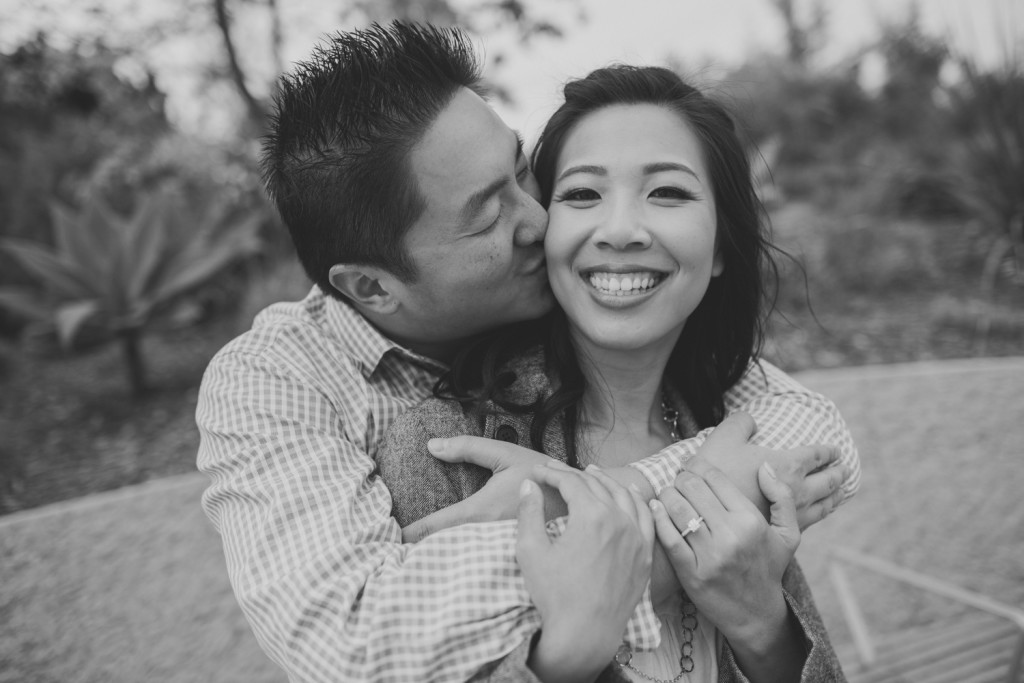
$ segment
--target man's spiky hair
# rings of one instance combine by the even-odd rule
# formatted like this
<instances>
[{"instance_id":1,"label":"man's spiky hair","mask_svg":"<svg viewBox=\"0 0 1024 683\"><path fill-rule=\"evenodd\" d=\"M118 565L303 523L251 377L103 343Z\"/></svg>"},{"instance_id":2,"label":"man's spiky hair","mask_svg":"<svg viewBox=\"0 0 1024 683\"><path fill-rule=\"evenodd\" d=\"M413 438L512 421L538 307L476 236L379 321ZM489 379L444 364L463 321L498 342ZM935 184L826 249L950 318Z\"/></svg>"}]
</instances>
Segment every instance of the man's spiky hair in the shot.
<instances>
[{"instance_id":1,"label":"man's spiky hair","mask_svg":"<svg viewBox=\"0 0 1024 683\"><path fill-rule=\"evenodd\" d=\"M363 30L334 33L280 82L260 162L266 188L288 228L300 259L309 277L328 293L338 296L327 279L331 266L342 263L379 266L407 280L415 277L415 270L403 248L401 240L425 207L407 163L410 151L461 87L483 94L478 60L470 40L461 30L395 22L385 26L374 24Z\"/></svg>"}]
</instances>

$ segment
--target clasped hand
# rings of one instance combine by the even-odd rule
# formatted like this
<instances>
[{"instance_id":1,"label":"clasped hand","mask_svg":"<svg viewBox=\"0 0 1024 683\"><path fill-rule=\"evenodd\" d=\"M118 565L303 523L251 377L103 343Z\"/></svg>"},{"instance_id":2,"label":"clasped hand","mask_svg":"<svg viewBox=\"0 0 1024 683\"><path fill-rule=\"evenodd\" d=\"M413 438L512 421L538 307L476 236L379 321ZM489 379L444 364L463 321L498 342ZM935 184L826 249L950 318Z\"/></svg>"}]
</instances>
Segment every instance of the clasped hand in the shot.
<instances>
[{"instance_id":1,"label":"clasped hand","mask_svg":"<svg viewBox=\"0 0 1024 683\"><path fill-rule=\"evenodd\" d=\"M780 632L789 616L782 591L782 577L801 539L790 488L779 480L769 465L763 465L758 473L761 489L770 503L770 519L766 521L762 514L720 470L697 458L677 478L674 486L666 487L651 504L658 540L665 551L679 582L698 609L734 644L741 644L755 650L772 634Z\"/></svg>"},{"instance_id":2,"label":"clasped hand","mask_svg":"<svg viewBox=\"0 0 1024 683\"><path fill-rule=\"evenodd\" d=\"M541 617L543 628L530 656L529 665L542 681L592 680L609 662L620 644L627 624L649 581L655 532L649 507L634 489L627 490L595 467L581 473L554 459L534 468L531 475L536 482L556 491L567 502L568 514L563 532L554 539L547 534L541 489L529 479L521 485L522 499L518 515L517 557L529 593Z\"/></svg>"}]
</instances>

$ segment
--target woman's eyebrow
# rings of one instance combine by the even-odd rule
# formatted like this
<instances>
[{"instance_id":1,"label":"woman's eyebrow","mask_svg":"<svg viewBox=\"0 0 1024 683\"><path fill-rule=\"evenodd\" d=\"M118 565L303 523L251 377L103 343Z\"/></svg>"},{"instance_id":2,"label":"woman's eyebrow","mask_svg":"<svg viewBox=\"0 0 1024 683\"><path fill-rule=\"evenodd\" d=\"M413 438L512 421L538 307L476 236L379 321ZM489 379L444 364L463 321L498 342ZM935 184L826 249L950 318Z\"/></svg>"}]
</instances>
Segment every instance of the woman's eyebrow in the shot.
<instances>
[{"instance_id":1,"label":"woman's eyebrow","mask_svg":"<svg viewBox=\"0 0 1024 683\"><path fill-rule=\"evenodd\" d=\"M699 181L700 179L696 172L687 165L675 162L656 162L644 166L643 171L645 175L651 175L659 172L670 171L680 171L689 174Z\"/></svg>"},{"instance_id":2,"label":"woman's eyebrow","mask_svg":"<svg viewBox=\"0 0 1024 683\"><path fill-rule=\"evenodd\" d=\"M589 165L579 165L568 168L561 173L557 179L556 182L560 181L567 177L575 174L584 173L602 176L607 175L607 171L603 166Z\"/></svg>"}]
</instances>

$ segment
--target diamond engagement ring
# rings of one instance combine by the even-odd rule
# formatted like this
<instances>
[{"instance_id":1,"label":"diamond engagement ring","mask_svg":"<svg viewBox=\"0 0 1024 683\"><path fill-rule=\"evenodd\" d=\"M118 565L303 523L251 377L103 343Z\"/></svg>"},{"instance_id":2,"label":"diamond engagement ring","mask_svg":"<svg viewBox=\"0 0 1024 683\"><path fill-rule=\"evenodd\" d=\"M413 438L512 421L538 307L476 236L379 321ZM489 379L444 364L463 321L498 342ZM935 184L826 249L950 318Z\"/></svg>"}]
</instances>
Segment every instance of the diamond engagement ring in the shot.
<instances>
[{"instance_id":1,"label":"diamond engagement ring","mask_svg":"<svg viewBox=\"0 0 1024 683\"><path fill-rule=\"evenodd\" d=\"M692 519L687 523L685 529L681 530L681 537L685 538L688 535L699 530L704 521L703 517L699 516Z\"/></svg>"}]
</instances>

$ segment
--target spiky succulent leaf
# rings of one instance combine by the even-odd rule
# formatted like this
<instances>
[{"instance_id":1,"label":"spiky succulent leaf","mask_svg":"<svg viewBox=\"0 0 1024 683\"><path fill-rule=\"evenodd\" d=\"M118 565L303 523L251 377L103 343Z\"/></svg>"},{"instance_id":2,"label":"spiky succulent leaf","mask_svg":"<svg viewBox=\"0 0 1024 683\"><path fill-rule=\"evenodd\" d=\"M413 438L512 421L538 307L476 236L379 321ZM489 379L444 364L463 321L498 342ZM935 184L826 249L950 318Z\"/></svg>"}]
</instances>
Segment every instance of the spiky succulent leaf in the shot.
<instances>
[{"instance_id":1,"label":"spiky succulent leaf","mask_svg":"<svg viewBox=\"0 0 1024 683\"><path fill-rule=\"evenodd\" d=\"M63 298L78 299L95 293L94 281L74 264L68 262L48 249L30 241L15 239L7 239L0 243L0 247L16 259L21 266L35 279L44 285L51 288Z\"/></svg>"},{"instance_id":2,"label":"spiky succulent leaf","mask_svg":"<svg viewBox=\"0 0 1024 683\"><path fill-rule=\"evenodd\" d=\"M54 313L54 320L56 324L59 342L63 348L67 349L72 347L77 336L84 324L100 312L100 303L95 300L82 300L68 303L58 306Z\"/></svg>"}]
</instances>

